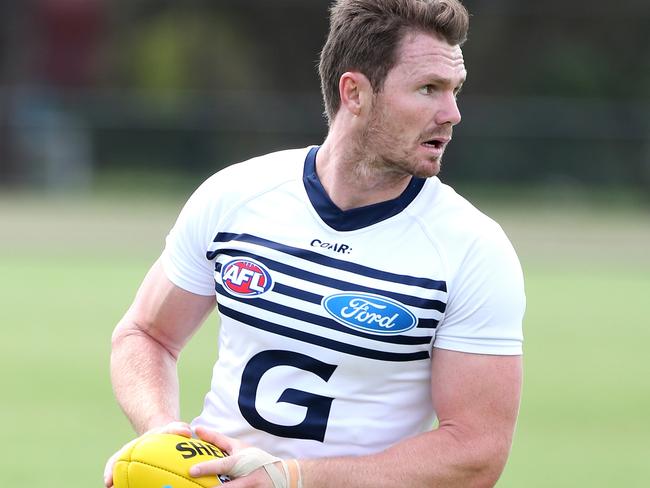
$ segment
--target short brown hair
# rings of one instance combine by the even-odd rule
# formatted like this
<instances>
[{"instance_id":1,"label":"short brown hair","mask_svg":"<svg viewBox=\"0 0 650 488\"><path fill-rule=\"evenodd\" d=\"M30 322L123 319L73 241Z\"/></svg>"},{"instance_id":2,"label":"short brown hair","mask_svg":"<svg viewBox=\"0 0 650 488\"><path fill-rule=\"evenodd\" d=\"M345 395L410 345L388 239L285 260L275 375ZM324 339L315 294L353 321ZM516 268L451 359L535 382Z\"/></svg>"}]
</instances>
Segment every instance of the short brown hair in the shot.
<instances>
[{"instance_id":1,"label":"short brown hair","mask_svg":"<svg viewBox=\"0 0 650 488\"><path fill-rule=\"evenodd\" d=\"M369 79L374 91L380 91L387 74L396 63L397 46L408 31L419 31L438 35L452 45L461 45L466 41L469 22L469 15L464 6L457 0L336 0L330 11L330 28L328 37L320 56L319 70L326 115L330 125L340 106L339 83L341 75L348 71L359 71Z\"/></svg>"}]
</instances>

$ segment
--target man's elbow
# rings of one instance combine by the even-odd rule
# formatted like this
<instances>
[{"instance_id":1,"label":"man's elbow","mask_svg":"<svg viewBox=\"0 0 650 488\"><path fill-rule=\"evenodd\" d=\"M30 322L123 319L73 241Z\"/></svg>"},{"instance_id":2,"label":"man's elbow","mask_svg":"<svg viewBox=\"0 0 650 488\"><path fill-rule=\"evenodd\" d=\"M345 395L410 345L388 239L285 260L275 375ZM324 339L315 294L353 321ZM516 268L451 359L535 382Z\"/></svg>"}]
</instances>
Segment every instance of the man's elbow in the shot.
<instances>
[{"instance_id":1,"label":"man's elbow","mask_svg":"<svg viewBox=\"0 0 650 488\"><path fill-rule=\"evenodd\" d=\"M119 354L123 351L128 351L132 348L140 350L148 349L151 350L159 350L168 354L176 361L180 353L180 348L172 347L168 342L157 338L147 331L147 328L143 327L139 322L128 317L128 314L118 323L113 332L111 339L111 346L112 354Z\"/></svg>"},{"instance_id":2,"label":"man's elbow","mask_svg":"<svg viewBox=\"0 0 650 488\"><path fill-rule=\"evenodd\" d=\"M486 442L484 445L471 450L472 455L467 458L464 468L468 475L467 482L464 486L474 488L487 488L494 487L499 479L504 469L510 453L511 443L510 441L498 443L494 443L492 439L492 442Z\"/></svg>"},{"instance_id":3,"label":"man's elbow","mask_svg":"<svg viewBox=\"0 0 650 488\"><path fill-rule=\"evenodd\" d=\"M478 432L463 428L458 424L443 422L440 429L448 434L454 446L454 450L458 455L450 464L451 468L450 478L456 481L450 485L465 488L486 488L495 486L504 469L511 450L512 438L510 432L497 434L496 430Z\"/></svg>"},{"instance_id":4,"label":"man's elbow","mask_svg":"<svg viewBox=\"0 0 650 488\"><path fill-rule=\"evenodd\" d=\"M128 344L131 339L146 338L146 335L141 327L134 321L125 316L117 325L113 331L111 338L111 347L113 351L117 351L128 345Z\"/></svg>"}]
</instances>

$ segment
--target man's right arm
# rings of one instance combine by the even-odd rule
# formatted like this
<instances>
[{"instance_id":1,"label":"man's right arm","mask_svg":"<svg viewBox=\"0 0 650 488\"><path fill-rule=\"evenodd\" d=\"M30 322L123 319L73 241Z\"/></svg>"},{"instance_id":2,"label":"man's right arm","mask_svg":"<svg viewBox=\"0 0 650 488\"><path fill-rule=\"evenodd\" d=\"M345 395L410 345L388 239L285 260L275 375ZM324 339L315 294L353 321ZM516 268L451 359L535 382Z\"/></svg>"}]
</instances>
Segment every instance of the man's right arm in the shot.
<instances>
[{"instance_id":1,"label":"man's right arm","mask_svg":"<svg viewBox=\"0 0 650 488\"><path fill-rule=\"evenodd\" d=\"M111 378L116 398L138 434L179 420L179 394L176 364L179 352L213 309L216 302L215 297L193 294L174 285L167 277L159 260L152 267L145 278L130 308L114 330L112 341L111 366Z\"/></svg>"}]
</instances>

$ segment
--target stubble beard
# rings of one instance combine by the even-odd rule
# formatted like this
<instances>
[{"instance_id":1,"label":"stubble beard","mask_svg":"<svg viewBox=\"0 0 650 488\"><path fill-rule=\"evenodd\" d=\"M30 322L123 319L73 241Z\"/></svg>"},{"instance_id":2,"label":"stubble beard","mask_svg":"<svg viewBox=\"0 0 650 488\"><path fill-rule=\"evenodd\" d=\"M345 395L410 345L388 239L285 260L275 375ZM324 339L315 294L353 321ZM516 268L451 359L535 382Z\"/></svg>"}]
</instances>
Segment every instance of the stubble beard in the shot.
<instances>
[{"instance_id":1,"label":"stubble beard","mask_svg":"<svg viewBox=\"0 0 650 488\"><path fill-rule=\"evenodd\" d=\"M415 153L420 145L419 141L411 141L400 135L398 129L391 128L387 122L387 115L375 105L372 110L369 122L357 138L356 144L359 163L357 167L360 177L366 177L372 174L376 176L382 175L388 178L402 179L407 176L412 176L423 178L435 176L441 171L442 157L420 161Z\"/></svg>"}]
</instances>

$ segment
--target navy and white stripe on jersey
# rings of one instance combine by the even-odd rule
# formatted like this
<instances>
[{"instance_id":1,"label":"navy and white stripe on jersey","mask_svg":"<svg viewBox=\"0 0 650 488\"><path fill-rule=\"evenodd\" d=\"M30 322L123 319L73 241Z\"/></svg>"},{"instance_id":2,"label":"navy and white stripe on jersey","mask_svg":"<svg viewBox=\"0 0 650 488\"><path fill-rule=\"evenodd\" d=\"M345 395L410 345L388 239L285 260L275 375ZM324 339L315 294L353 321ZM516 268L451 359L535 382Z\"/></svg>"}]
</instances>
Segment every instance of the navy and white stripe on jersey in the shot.
<instances>
[{"instance_id":1,"label":"navy and white stripe on jersey","mask_svg":"<svg viewBox=\"0 0 650 488\"><path fill-rule=\"evenodd\" d=\"M249 326L355 356L386 361L408 361L428 359L432 336L431 330L435 329L445 310L446 282L423 277L408 276L322 255L313 251L290 246L254 235L221 232L217 234L205 257L215 262L215 286L220 313ZM415 317L415 326L407 334L381 334L362 331L335 320L323 306L323 301L328 297L344 291L354 292L351 297L359 296L384 297L408 307ZM273 287L252 298L234 293L223 281L223 265L237 258L248 259L264 267L271 278ZM260 311L265 318L260 320Z\"/></svg>"}]
</instances>

